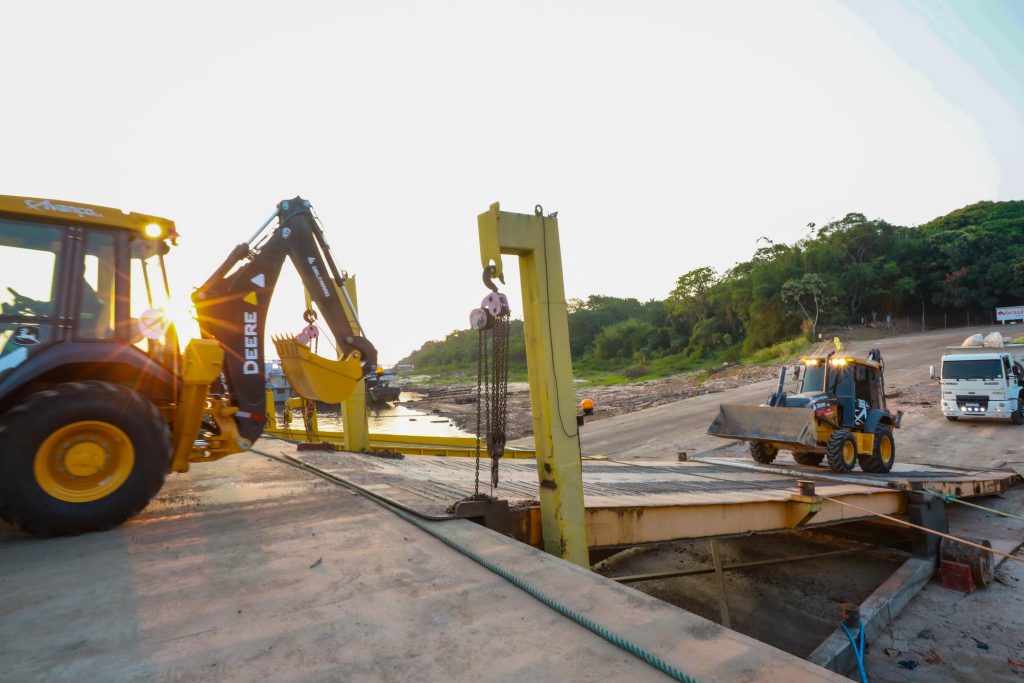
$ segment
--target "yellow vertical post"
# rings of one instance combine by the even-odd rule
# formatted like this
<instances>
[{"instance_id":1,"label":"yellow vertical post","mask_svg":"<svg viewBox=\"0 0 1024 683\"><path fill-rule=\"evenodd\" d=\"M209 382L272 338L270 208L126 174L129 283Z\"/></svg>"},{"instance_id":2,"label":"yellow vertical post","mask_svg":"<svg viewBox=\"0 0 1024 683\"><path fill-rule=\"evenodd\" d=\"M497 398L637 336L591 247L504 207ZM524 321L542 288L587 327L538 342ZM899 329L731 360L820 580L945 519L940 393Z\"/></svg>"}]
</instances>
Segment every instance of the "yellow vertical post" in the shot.
<instances>
[{"instance_id":1,"label":"yellow vertical post","mask_svg":"<svg viewBox=\"0 0 1024 683\"><path fill-rule=\"evenodd\" d=\"M557 219L543 215L542 207L537 206L533 215L504 212L497 202L478 218L482 266L494 266L494 279L503 278L501 253L519 256L526 350L539 482L543 536L546 551L589 569L589 556L586 536L579 435L577 424L566 306Z\"/></svg>"},{"instance_id":2,"label":"yellow vertical post","mask_svg":"<svg viewBox=\"0 0 1024 683\"><path fill-rule=\"evenodd\" d=\"M270 431L277 429L276 408L274 397L274 391L269 388L266 392L265 405L266 421L266 429Z\"/></svg>"},{"instance_id":3,"label":"yellow vertical post","mask_svg":"<svg viewBox=\"0 0 1024 683\"><path fill-rule=\"evenodd\" d=\"M344 428L344 443L346 450L353 452L365 452L369 447L368 417L367 417L365 380L360 380L355 387L347 400L343 402L342 409ZM351 312L345 305L346 314L354 332L359 335L364 335L356 320L358 313L358 303L355 276L349 276L344 283L344 287L353 306L356 310Z\"/></svg>"}]
</instances>

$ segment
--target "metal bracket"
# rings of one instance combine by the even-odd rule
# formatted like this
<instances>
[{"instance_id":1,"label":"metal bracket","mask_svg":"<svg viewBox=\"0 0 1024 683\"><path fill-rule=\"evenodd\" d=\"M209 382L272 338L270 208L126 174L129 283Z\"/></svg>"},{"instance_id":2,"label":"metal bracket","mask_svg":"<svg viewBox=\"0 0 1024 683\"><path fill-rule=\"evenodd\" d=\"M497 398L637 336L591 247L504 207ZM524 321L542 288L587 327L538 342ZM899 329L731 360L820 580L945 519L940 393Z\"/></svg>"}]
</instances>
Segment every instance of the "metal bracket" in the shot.
<instances>
[{"instance_id":1,"label":"metal bracket","mask_svg":"<svg viewBox=\"0 0 1024 683\"><path fill-rule=\"evenodd\" d=\"M924 493L922 482L914 482L912 491L908 492L907 515L910 522L926 528L945 533L949 533L949 527L945 509L945 503L941 498ZM936 558L939 552L941 538L933 534L915 534L912 547L914 555L921 557Z\"/></svg>"},{"instance_id":2,"label":"metal bracket","mask_svg":"<svg viewBox=\"0 0 1024 683\"><path fill-rule=\"evenodd\" d=\"M821 510L821 498L815 494L815 482L810 480L798 480L798 494L790 494L789 501L793 505L787 516L788 528L795 528L803 526Z\"/></svg>"},{"instance_id":3,"label":"metal bracket","mask_svg":"<svg viewBox=\"0 0 1024 683\"><path fill-rule=\"evenodd\" d=\"M476 500L465 500L455 503L453 513L456 518L468 519L500 533L505 534L511 534L511 517L507 500L492 499L490 500L478 499Z\"/></svg>"}]
</instances>

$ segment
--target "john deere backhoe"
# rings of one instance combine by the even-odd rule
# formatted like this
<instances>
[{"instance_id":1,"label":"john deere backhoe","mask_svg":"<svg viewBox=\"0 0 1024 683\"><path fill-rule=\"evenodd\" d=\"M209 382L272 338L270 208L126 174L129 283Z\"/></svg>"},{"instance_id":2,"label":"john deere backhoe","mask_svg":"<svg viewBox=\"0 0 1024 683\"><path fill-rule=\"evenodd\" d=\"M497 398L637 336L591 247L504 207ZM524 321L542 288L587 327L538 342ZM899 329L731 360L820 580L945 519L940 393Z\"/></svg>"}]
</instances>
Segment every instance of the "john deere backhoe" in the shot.
<instances>
[{"instance_id":1,"label":"john deere backhoe","mask_svg":"<svg viewBox=\"0 0 1024 683\"><path fill-rule=\"evenodd\" d=\"M759 406L723 404L707 432L718 437L748 441L751 457L761 464L772 464L780 450L790 450L798 464L816 466L825 460L832 471L848 472L858 464L865 472L882 473L890 471L895 461L894 429L900 426L902 411L894 415L887 409L884 385L884 366L879 349L873 350L865 357L854 357L841 353L841 347L833 352L802 358L800 367L803 371L799 393L785 393L786 368L781 368L778 389L769 396L767 404Z\"/></svg>"},{"instance_id":2,"label":"john deere backhoe","mask_svg":"<svg viewBox=\"0 0 1024 683\"><path fill-rule=\"evenodd\" d=\"M201 334L179 351L177 332L164 313L171 294L163 262L178 237L173 221L94 205L0 195L0 517L29 533L45 536L75 534L114 527L141 511L160 489L169 471L186 472L192 462L205 462L247 450L263 431L265 420L264 340L266 313L283 263L289 257L338 344L340 360L322 359L293 337L273 339L289 381L301 397L334 403L345 400L361 379L376 368L376 349L357 332L358 322L342 286L346 276L338 269L309 203L300 198L284 201L249 241L239 245L193 296ZM305 320L311 324L318 315L309 308Z\"/></svg>"}]
</instances>

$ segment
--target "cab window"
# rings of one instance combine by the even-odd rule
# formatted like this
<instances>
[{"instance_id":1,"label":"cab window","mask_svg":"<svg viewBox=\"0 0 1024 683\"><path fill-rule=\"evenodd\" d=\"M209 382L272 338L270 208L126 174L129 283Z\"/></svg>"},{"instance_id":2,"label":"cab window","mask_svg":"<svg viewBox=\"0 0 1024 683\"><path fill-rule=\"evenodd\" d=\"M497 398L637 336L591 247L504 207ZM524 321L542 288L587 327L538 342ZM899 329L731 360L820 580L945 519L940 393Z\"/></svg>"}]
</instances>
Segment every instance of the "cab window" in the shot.
<instances>
[{"instance_id":1,"label":"cab window","mask_svg":"<svg viewBox=\"0 0 1024 683\"><path fill-rule=\"evenodd\" d=\"M55 315L56 279L58 258L60 254L63 233L62 229L29 223L0 220L0 262L3 266L0 270L0 315L22 318L47 318Z\"/></svg>"},{"instance_id":2,"label":"cab window","mask_svg":"<svg viewBox=\"0 0 1024 683\"><path fill-rule=\"evenodd\" d=\"M103 340L115 338L115 321L116 255L114 235L108 232L98 231L89 231L85 238L85 253L83 267L83 275L79 292L77 333L79 338Z\"/></svg>"}]
</instances>

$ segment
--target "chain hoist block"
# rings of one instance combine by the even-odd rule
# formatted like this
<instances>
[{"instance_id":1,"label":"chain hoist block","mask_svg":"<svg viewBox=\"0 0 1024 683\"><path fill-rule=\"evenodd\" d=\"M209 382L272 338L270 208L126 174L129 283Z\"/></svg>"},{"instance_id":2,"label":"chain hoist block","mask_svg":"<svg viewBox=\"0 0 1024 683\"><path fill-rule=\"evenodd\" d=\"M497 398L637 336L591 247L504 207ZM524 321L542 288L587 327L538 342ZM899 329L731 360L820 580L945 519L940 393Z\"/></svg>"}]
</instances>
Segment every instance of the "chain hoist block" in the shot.
<instances>
[{"instance_id":1,"label":"chain hoist block","mask_svg":"<svg viewBox=\"0 0 1024 683\"><path fill-rule=\"evenodd\" d=\"M508 315L510 311L507 297L503 294L499 292L492 292L485 296L481 304L481 308L487 311L492 317L499 317L503 315Z\"/></svg>"},{"instance_id":2,"label":"chain hoist block","mask_svg":"<svg viewBox=\"0 0 1024 683\"><path fill-rule=\"evenodd\" d=\"M470 327L471 329L480 331L492 328L494 320L493 316L484 308L475 308L470 313Z\"/></svg>"},{"instance_id":3,"label":"chain hoist block","mask_svg":"<svg viewBox=\"0 0 1024 683\"><path fill-rule=\"evenodd\" d=\"M508 352L510 325L510 309L507 297L498 291L493 282L494 268L490 267L483 272L483 282L492 291L484 297L480 307L470 312L470 327L478 331L478 363L476 441L476 464L475 495L479 495L479 464L482 447L491 459L491 490L498 486L498 462L505 452L507 415Z\"/></svg>"}]
</instances>

